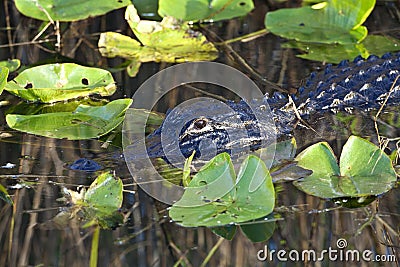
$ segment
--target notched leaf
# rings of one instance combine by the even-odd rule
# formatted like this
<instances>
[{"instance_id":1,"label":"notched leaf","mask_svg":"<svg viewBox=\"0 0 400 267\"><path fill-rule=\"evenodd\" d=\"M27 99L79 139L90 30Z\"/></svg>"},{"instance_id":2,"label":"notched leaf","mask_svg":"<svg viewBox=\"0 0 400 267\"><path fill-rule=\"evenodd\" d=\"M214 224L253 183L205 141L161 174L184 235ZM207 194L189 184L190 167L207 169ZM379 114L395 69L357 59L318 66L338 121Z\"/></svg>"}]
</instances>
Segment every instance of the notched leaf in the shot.
<instances>
[{"instance_id":1,"label":"notched leaf","mask_svg":"<svg viewBox=\"0 0 400 267\"><path fill-rule=\"evenodd\" d=\"M301 180L295 181L293 184L306 193L323 198L342 198L346 197L355 198L380 195L388 191L395 185L397 178L390 159L381 149L368 141L359 137L351 136L343 147L340 159L340 168L332 150L327 143L318 143L307 148L296 157L299 166L303 168L312 170L313 174Z\"/></svg>"},{"instance_id":2,"label":"notched leaf","mask_svg":"<svg viewBox=\"0 0 400 267\"><path fill-rule=\"evenodd\" d=\"M127 69L129 75L133 76L137 74L141 63L153 61L158 62L183 62L192 61L213 60L218 56L216 48L210 43L207 40L201 33L193 31L188 24L178 23L173 17L166 17L161 22L142 20L140 19L134 6L131 5L126 8L125 18L133 31L140 42L133 39L128 36L113 32L102 33L98 43L99 50L102 55L108 57L113 57L117 56L126 58L132 62Z\"/></svg>"}]
</instances>

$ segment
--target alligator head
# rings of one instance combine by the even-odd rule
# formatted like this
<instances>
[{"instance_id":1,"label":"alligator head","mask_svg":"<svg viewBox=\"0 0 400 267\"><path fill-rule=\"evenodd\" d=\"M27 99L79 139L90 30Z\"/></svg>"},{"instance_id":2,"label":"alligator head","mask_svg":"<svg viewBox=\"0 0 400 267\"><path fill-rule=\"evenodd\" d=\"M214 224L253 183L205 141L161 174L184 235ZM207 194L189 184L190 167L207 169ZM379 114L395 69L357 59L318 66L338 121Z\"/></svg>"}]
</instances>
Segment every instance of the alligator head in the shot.
<instances>
[{"instance_id":1,"label":"alligator head","mask_svg":"<svg viewBox=\"0 0 400 267\"><path fill-rule=\"evenodd\" d=\"M175 162L180 162L191 155L195 151L194 159L208 160L217 154L224 152L238 156L249 151L253 151L261 147L263 147L275 141L277 131L282 133L282 129L277 129L272 116L273 112L267 112L264 100L256 102L250 104L242 100L238 102L229 101L227 103L230 108L228 112L225 110L218 111L218 106L211 106L212 112L208 110L203 114L199 112L196 117L183 123L178 121L185 118L181 113L169 114L159 129L147 137L148 149L148 155L151 157L162 157L167 159L170 163ZM180 128L178 125L184 125Z\"/></svg>"}]
</instances>

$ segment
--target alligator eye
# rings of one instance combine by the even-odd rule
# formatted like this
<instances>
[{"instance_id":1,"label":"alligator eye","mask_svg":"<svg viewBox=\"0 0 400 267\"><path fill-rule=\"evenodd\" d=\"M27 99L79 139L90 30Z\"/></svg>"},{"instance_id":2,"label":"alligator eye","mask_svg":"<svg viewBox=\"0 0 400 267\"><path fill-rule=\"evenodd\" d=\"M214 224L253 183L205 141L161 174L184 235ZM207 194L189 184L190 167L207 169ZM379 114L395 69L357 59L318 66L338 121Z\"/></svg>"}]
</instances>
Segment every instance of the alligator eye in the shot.
<instances>
[{"instance_id":1,"label":"alligator eye","mask_svg":"<svg viewBox=\"0 0 400 267\"><path fill-rule=\"evenodd\" d=\"M203 129L207 124L207 120L203 119L199 119L194 122L194 127L198 130Z\"/></svg>"}]
</instances>

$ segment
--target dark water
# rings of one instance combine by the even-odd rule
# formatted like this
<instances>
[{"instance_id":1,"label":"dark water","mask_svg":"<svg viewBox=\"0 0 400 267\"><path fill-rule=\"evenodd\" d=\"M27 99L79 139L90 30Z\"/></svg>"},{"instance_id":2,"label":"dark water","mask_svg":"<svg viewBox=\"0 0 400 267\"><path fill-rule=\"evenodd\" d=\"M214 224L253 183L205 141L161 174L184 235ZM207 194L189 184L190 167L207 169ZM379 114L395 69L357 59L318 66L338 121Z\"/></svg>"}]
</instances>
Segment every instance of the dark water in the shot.
<instances>
[{"instance_id":1,"label":"dark water","mask_svg":"<svg viewBox=\"0 0 400 267\"><path fill-rule=\"evenodd\" d=\"M12 131L6 126L4 113L20 100L4 92L0 99L8 103L0 107L0 167L12 162L16 166L10 169L0 168L0 183L11 186L24 185L22 189L10 189L15 203L14 208L0 201L0 266L88 266L90 257L91 230L79 228L76 222L71 221L61 226L51 220L64 206L56 199L61 198L61 186L75 188L79 185L89 185L96 176L67 169L66 165L81 157L94 159L123 179L125 186L125 205L130 213L127 224L114 230L102 230L100 234L99 255L99 266L173 266L179 259L184 266L200 266L219 238L206 228L187 229L169 222L166 207L146 195L134 182L123 160L115 156L121 151L117 147L102 148L103 143L96 140L74 141L50 139ZM328 261L303 263L270 261L260 262L256 254L268 244L269 249L281 250L313 250L320 252L329 248L336 249L336 243L339 238L347 239L347 248L361 251L370 250L379 255L394 255L398 261L380 265L387 266L398 266L400 240L400 195L397 187L366 207L353 209L340 208L332 202L306 195L295 188L289 183L279 184L279 194L276 205L280 218L273 236L268 242L252 243L239 231L232 241L223 241L209 262L209 266L296 266L380 266L377 262L360 262ZM237 42L230 45L256 72L284 88L297 88L310 72L321 67L320 63L307 62L296 57L297 51L281 48L282 40L275 36L267 35L245 43ZM126 34L131 34L123 18L123 10L118 10L101 17L67 24L62 33L63 39L61 54L79 63L103 67L119 65L123 60L102 58L96 49L98 33L110 30L119 30ZM54 40L46 44L5 46L30 41L35 35L40 22L19 15L11 1L7 1L0 11L1 26L0 37L0 59L19 58L24 65L41 64L54 58ZM327 140L338 153L349 135L353 133L377 140L372 121L368 115L358 114L351 123L341 123L331 115L310 122L318 132L300 128L294 133L300 149L319 140ZM215 24L207 28L226 40L262 29L265 12L278 6L257 1L257 8L245 18ZM399 38L399 10L396 2L381 1L366 23L371 32L383 32ZM131 97L140 84L153 74L171 65L147 63L142 65L139 75L130 79L125 72L113 73L117 81L118 91L112 98ZM189 91L175 91L162 100L157 109L164 112L168 108L196 94ZM218 61L223 62L251 75L230 53L222 52ZM398 137L398 127L386 125L381 134L393 138ZM271 89L259 80L254 79L264 93ZM11 31L5 30L7 13L10 18ZM45 33L50 40L55 39L51 29ZM396 149L393 142L391 148Z\"/></svg>"}]
</instances>

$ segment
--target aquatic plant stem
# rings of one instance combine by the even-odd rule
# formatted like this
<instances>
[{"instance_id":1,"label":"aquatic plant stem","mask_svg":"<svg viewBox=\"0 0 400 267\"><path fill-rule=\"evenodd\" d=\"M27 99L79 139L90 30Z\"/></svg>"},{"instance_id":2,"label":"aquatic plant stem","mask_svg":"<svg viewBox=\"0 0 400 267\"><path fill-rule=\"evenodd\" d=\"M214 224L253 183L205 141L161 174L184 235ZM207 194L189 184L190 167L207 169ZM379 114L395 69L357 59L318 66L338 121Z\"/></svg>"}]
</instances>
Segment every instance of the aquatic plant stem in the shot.
<instances>
[{"instance_id":1,"label":"aquatic plant stem","mask_svg":"<svg viewBox=\"0 0 400 267\"><path fill-rule=\"evenodd\" d=\"M243 42L247 42L255 39L264 35L268 34L269 32L265 27L264 29L253 32L248 34L231 39L221 42L214 43L214 45L224 45L240 41Z\"/></svg>"},{"instance_id":2,"label":"aquatic plant stem","mask_svg":"<svg viewBox=\"0 0 400 267\"><path fill-rule=\"evenodd\" d=\"M200 266L201 267L205 267L211 258L215 253L225 239L222 237L220 237L217 243L213 246L208 254Z\"/></svg>"},{"instance_id":3,"label":"aquatic plant stem","mask_svg":"<svg viewBox=\"0 0 400 267\"><path fill-rule=\"evenodd\" d=\"M377 113L374 117L374 122L375 128L377 135L379 144L380 142L381 144L381 137L379 133L377 122L377 120L384 107L385 107L388 100L392 92L393 92L398 79L399 79L400 76L397 76L394 81L382 104L379 109Z\"/></svg>"},{"instance_id":4,"label":"aquatic plant stem","mask_svg":"<svg viewBox=\"0 0 400 267\"><path fill-rule=\"evenodd\" d=\"M100 227L101 226L97 225L94 230L93 234L91 250L90 259L90 267L95 267L97 266L98 258L98 247L99 241Z\"/></svg>"}]
</instances>

